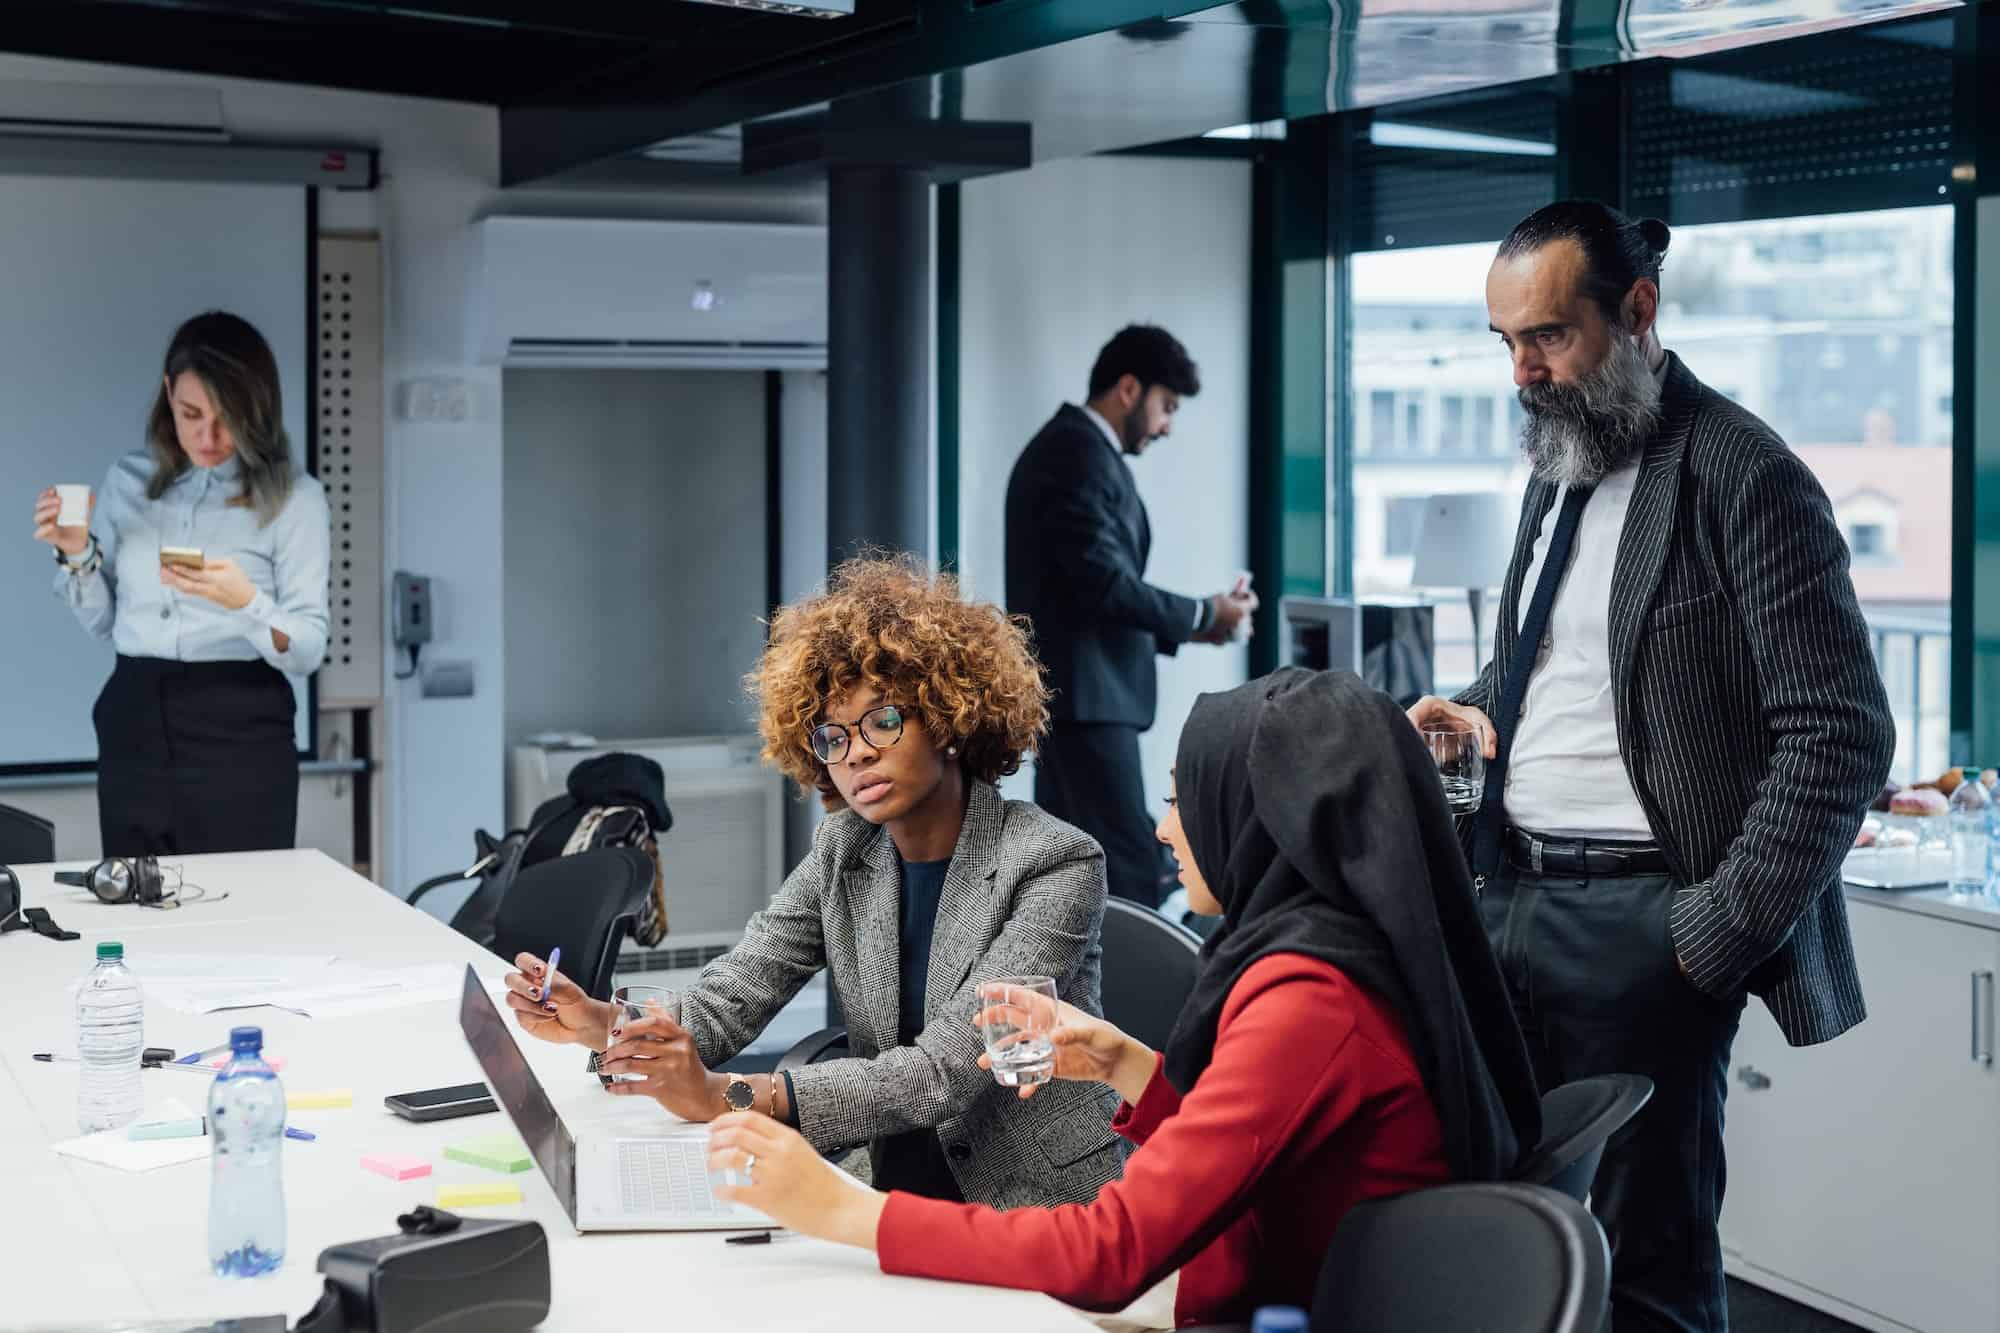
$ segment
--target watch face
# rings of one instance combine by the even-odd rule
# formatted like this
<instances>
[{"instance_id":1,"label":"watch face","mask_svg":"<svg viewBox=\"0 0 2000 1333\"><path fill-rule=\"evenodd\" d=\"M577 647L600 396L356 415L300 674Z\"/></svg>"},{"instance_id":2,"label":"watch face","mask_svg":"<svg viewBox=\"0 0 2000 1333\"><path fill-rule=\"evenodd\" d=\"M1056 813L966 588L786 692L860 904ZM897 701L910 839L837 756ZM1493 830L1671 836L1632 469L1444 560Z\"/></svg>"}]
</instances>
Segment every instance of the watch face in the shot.
<instances>
[{"instance_id":1,"label":"watch face","mask_svg":"<svg viewBox=\"0 0 2000 1333\"><path fill-rule=\"evenodd\" d=\"M734 1080L725 1087L725 1101L733 1110L742 1111L749 1110L754 1103L754 1090L748 1082L743 1080Z\"/></svg>"}]
</instances>

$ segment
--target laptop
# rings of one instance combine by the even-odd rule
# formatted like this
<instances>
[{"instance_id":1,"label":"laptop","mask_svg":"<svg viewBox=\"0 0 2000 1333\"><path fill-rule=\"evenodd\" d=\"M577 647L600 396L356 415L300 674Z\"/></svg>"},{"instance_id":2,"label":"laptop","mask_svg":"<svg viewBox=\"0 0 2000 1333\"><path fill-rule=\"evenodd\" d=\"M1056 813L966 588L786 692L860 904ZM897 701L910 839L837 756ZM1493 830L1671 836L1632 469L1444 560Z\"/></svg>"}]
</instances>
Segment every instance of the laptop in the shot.
<instances>
[{"instance_id":1,"label":"laptop","mask_svg":"<svg viewBox=\"0 0 2000 1333\"><path fill-rule=\"evenodd\" d=\"M579 1135L570 1131L524 1057L501 1013L471 966L467 965L461 1002L460 1025L490 1087L578 1231L634 1231L763 1230L776 1226L764 1213L714 1197L707 1167L707 1126L691 1126L656 1136L639 1137L588 1127Z\"/></svg>"}]
</instances>

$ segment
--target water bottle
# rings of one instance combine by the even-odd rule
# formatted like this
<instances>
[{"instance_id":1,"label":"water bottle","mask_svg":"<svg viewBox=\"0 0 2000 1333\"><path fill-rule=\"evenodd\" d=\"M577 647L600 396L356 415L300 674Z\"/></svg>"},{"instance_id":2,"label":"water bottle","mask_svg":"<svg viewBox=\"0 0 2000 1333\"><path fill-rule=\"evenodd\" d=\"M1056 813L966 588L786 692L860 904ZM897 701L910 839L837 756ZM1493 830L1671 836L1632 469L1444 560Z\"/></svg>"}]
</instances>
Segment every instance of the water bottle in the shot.
<instances>
[{"instance_id":1,"label":"water bottle","mask_svg":"<svg viewBox=\"0 0 2000 1333\"><path fill-rule=\"evenodd\" d=\"M275 1072L261 1059L262 1029L248 1026L230 1030L232 1057L211 1085L208 1101L208 1122L212 1154L209 1224L209 1259L216 1276L255 1277L275 1272L283 1263L286 1246L286 1218L282 1182L282 1155L287 1101Z\"/></svg>"},{"instance_id":2,"label":"water bottle","mask_svg":"<svg viewBox=\"0 0 2000 1333\"><path fill-rule=\"evenodd\" d=\"M136 977L124 965L122 943L107 941L96 945L96 963L79 988L76 1003L76 1036L80 1065L76 1114L80 1129L86 1133L119 1128L134 1122L142 1112L143 991Z\"/></svg>"},{"instance_id":3,"label":"water bottle","mask_svg":"<svg viewBox=\"0 0 2000 1333\"><path fill-rule=\"evenodd\" d=\"M1985 894L1990 873L1992 802L1975 771L1975 775L1959 782L1948 803L1951 860L1950 889L1955 894L1977 896Z\"/></svg>"},{"instance_id":4,"label":"water bottle","mask_svg":"<svg viewBox=\"0 0 2000 1333\"><path fill-rule=\"evenodd\" d=\"M1252 1333L1308 1333L1309 1321L1306 1311L1297 1307L1272 1305L1260 1307L1253 1316Z\"/></svg>"}]
</instances>

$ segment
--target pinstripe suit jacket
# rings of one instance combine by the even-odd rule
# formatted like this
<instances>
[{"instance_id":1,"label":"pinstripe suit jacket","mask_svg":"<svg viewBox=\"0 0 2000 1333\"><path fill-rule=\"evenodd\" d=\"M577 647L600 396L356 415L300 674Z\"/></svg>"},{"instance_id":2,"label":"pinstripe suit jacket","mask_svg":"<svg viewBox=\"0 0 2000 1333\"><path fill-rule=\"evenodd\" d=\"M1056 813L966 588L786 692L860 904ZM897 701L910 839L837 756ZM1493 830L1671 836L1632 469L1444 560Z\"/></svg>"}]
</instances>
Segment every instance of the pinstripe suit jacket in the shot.
<instances>
[{"instance_id":1,"label":"pinstripe suit jacket","mask_svg":"<svg viewBox=\"0 0 2000 1333\"><path fill-rule=\"evenodd\" d=\"M814 974L826 969L847 1019L851 1056L793 1071L800 1130L822 1152L909 1130L934 1128L965 1200L1003 1208L1092 1201L1101 1185L1120 1176L1127 1149L1109 1127L1119 1099L1101 1084L1053 1083L1024 1102L975 1064L982 1048L973 1024L978 982L1001 975L1049 975L1065 1002L1100 1015L1100 930L1106 895L1103 855L1092 839L1029 803L1006 802L992 785L975 783L939 903L925 987L925 1025L912 1046L899 1046L900 873L891 835L847 810L821 821L811 852L730 953L710 964L683 1000L683 1023L711 1069L750 1042Z\"/></svg>"},{"instance_id":2,"label":"pinstripe suit jacket","mask_svg":"<svg viewBox=\"0 0 2000 1333\"><path fill-rule=\"evenodd\" d=\"M1682 883L1671 910L1672 942L1696 986L1719 997L1745 986L1763 999L1792 1045L1829 1040L1866 1016L1840 885L1840 865L1893 760L1894 726L1849 573L1847 550L1823 490L1809 470L1762 421L1700 382L1671 355L1659 431L1645 449L1615 559L1609 620L1610 657L1620 750L1656 837ZM1491 710L1503 665L1516 649L1523 578L1557 487L1537 479L1529 487L1501 602L1494 661L1460 700Z\"/></svg>"}]
</instances>

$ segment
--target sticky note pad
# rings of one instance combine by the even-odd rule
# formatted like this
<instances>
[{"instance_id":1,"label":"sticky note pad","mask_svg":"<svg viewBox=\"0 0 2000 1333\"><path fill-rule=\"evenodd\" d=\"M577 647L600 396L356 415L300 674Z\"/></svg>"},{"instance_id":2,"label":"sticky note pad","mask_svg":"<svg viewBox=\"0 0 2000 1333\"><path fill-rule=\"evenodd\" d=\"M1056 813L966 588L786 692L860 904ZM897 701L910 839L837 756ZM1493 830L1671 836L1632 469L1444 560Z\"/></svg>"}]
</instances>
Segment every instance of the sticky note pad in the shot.
<instances>
[{"instance_id":1,"label":"sticky note pad","mask_svg":"<svg viewBox=\"0 0 2000 1333\"><path fill-rule=\"evenodd\" d=\"M349 1108L353 1103L352 1089L332 1089L328 1090L294 1092L287 1095L287 1108L293 1110Z\"/></svg>"},{"instance_id":2,"label":"sticky note pad","mask_svg":"<svg viewBox=\"0 0 2000 1333\"><path fill-rule=\"evenodd\" d=\"M507 1173L514 1173L528 1170L534 1164L530 1155L519 1137L509 1132L467 1141L447 1147L444 1155L450 1159Z\"/></svg>"},{"instance_id":3,"label":"sticky note pad","mask_svg":"<svg viewBox=\"0 0 2000 1333\"><path fill-rule=\"evenodd\" d=\"M363 1156L360 1160L361 1168L398 1181L417 1178L431 1174L432 1168L430 1163L421 1158L405 1154L384 1153Z\"/></svg>"},{"instance_id":4,"label":"sticky note pad","mask_svg":"<svg viewBox=\"0 0 2000 1333\"><path fill-rule=\"evenodd\" d=\"M436 1206L447 1209L487 1205L518 1203L524 1199L520 1187L509 1184L485 1184L481 1185L439 1185L436 1196Z\"/></svg>"},{"instance_id":5,"label":"sticky note pad","mask_svg":"<svg viewBox=\"0 0 2000 1333\"><path fill-rule=\"evenodd\" d=\"M285 1057L280 1055L262 1054L258 1057L265 1064L274 1070L282 1072L286 1065ZM219 1070L226 1066L234 1056L228 1055L219 1055L207 1062L207 1067Z\"/></svg>"}]
</instances>

